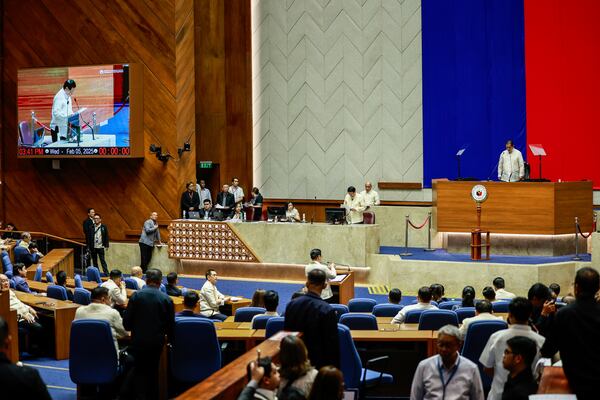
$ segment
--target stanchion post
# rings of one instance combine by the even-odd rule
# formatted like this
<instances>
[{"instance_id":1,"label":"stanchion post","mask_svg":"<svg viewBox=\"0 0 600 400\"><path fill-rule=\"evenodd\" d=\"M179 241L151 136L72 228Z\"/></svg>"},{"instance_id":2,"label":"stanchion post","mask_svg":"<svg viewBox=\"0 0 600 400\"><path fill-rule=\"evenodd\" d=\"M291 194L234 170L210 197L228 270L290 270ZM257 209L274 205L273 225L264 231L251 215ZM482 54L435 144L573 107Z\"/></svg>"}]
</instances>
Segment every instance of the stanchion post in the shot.
<instances>
[{"instance_id":1,"label":"stanchion post","mask_svg":"<svg viewBox=\"0 0 600 400\"><path fill-rule=\"evenodd\" d=\"M580 261L581 259L581 257L579 257L578 240L578 229L579 225L578 221L578 217L575 217L575 256L571 259L575 261Z\"/></svg>"},{"instance_id":2,"label":"stanchion post","mask_svg":"<svg viewBox=\"0 0 600 400\"><path fill-rule=\"evenodd\" d=\"M424 251L435 251L435 249L431 247L431 230L432 218L432 214L430 211L428 214L428 243L427 248L424 249Z\"/></svg>"},{"instance_id":3,"label":"stanchion post","mask_svg":"<svg viewBox=\"0 0 600 400\"><path fill-rule=\"evenodd\" d=\"M409 215L406 215L405 218L405 248L403 253L400 253L400 256L412 256L412 252L411 254L408 250L408 237L409 219Z\"/></svg>"}]
</instances>

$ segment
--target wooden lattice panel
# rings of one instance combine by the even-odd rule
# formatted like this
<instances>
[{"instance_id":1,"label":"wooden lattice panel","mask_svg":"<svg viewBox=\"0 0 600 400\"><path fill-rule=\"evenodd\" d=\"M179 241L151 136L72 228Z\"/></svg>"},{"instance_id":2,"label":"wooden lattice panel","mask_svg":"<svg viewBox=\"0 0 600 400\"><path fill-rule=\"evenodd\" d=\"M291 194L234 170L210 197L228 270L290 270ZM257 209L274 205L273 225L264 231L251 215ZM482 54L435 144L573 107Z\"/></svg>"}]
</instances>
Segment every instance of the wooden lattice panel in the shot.
<instances>
[{"instance_id":1,"label":"wooden lattice panel","mask_svg":"<svg viewBox=\"0 0 600 400\"><path fill-rule=\"evenodd\" d=\"M169 258L200 260L232 261L241 262L258 262L257 257L241 239L236 234L227 223L223 222L195 221L172 221L169 225Z\"/></svg>"}]
</instances>

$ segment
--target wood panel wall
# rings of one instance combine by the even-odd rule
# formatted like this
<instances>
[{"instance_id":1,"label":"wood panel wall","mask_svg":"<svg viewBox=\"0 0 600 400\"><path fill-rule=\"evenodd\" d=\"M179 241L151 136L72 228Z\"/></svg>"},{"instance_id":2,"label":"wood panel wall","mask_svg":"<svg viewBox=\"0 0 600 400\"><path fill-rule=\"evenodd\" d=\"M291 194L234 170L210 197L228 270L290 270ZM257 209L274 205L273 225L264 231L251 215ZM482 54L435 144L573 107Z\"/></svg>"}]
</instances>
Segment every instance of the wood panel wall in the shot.
<instances>
[{"instance_id":1,"label":"wood panel wall","mask_svg":"<svg viewBox=\"0 0 600 400\"><path fill-rule=\"evenodd\" d=\"M125 231L139 228L152 211L158 211L160 220L179 216L179 198L184 181L195 177L195 151L184 153L182 159L163 164L147 151L151 143L159 145L177 158L177 150L195 129L196 95L194 45L198 33L195 16L202 14L193 0L137 0L115 1L81 0L21 0L3 2L3 60L2 77L1 206L0 215L4 221L12 221L21 229L44 231L72 238L82 238L81 225L88 207L94 207L109 227L111 239L125 239ZM60 160L61 170L51 170L51 160L16 159L17 135L17 68L118 63L122 62L139 63L143 66L144 94L144 159L129 160L101 159L82 159ZM195 143L192 133L192 150Z\"/></svg>"},{"instance_id":2,"label":"wood panel wall","mask_svg":"<svg viewBox=\"0 0 600 400\"><path fill-rule=\"evenodd\" d=\"M219 164L218 171L206 177L214 198L221 184L230 183L232 176L237 176L248 198L252 184L252 147L251 18L250 0L194 0L195 16L196 62L196 98L197 160L207 160Z\"/></svg>"}]
</instances>

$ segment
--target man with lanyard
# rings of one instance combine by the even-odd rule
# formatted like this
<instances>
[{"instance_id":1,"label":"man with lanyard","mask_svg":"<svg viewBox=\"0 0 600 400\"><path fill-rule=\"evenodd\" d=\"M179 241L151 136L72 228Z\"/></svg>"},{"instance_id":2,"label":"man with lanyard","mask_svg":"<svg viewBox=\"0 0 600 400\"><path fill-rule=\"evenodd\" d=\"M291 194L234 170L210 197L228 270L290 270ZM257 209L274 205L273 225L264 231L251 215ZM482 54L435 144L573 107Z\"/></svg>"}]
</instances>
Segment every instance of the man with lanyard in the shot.
<instances>
[{"instance_id":1,"label":"man with lanyard","mask_svg":"<svg viewBox=\"0 0 600 400\"><path fill-rule=\"evenodd\" d=\"M430 399L443 400L481 400L485 398L478 367L475 363L458 354L462 344L460 331L456 326L446 325L439 330L437 342L438 354L421 361L418 366L413 379L410 400Z\"/></svg>"}]
</instances>

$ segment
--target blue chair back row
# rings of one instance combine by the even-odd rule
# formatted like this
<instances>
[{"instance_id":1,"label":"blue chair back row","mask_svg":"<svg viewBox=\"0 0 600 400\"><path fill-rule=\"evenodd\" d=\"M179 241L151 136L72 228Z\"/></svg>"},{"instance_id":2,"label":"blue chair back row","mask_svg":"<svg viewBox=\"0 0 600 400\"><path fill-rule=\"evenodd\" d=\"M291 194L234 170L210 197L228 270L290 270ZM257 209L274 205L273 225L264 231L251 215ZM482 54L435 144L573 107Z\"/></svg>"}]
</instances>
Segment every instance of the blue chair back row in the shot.
<instances>
[{"instance_id":1,"label":"blue chair back row","mask_svg":"<svg viewBox=\"0 0 600 400\"><path fill-rule=\"evenodd\" d=\"M283 330L284 330L284 317L274 317L267 320L266 327L265 338L269 338L275 334Z\"/></svg>"},{"instance_id":2,"label":"blue chair back row","mask_svg":"<svg viewBox=\"0 0 600 400\"><path fill-rule=\"evenodd\" d=\"M117 355L110 326L108 322L103 320L89 319L81 319L72 322L70 340L69 374L72 381L78 385L102 385L111 383L117 378L119 371L119 367Z\"/></svg>"},{"instance_id":3,"label":"blue chair back row","mask_svg":"<svg viewBox=\"0 0 600 400\"><path fill-rule=\"evenodd\" d=\"M137 282L132 278L125 278L124 280L126 288L129 289L135 290L139 290L139 288Z\"/></svg>"},{"instance_id":4,"label":"blue chair back row","mask_svg":"<svg viewBox=\"0 0 600 400\"><path fill-rule=\"evenodd\" d=\"M77 304L86 305L90 304L91 300L91 293L87 290L83 288L80 288L76 287L74 291L73 300L73 302Z\"/></svg>"},{"instance_id":5,"label":"blue chair back row","mask_svg":"<svg viewBox=\"0 0 600 400\"><path fill-rule=\"evenodd\" d=\"M377 304L373 309L372 314L377 317L392 317L396 316L403 307L402 305L386 303L387 304Z\"/></svg>"},{"instance_id":6,"label":"blue chair back row","mask_svg":"<svg viewBox=\"0 0 600 400\"><path fill-rule=\"evenodd\" d=\"M47 288L47 297L65 301L68 300L68 297L66 289L62 286L56 285L49 285Z\"/></svg>"},{"instance_id":7,"label":"blue chair back row","mask_svg":"<svg viewBox=\"0 0 600 400\"><path fill-rule=\"evenodd\" d=\"M348 306L349 312L371 312L377 303L376 300L368 298L354 298L349 301Z\"/></svg>"},{"instance_id":8,"label":"blue chair back row","mask_svg":"<svg viewBox=\"0 0 600 400\"><path fill-rule=\"evenodd\" d=\"M265 313L266 309L262 307L244 307L237 309L234 318L234 322L251 322L253 317L256 315Z\"/></svg>"},{"instance_id":9,"label":"blue chair back row","mask_svg":"<svg viewBox=\"0 0 600 400\"><path fill-rule=\"evenodd\" d=\"M39 264L36 269L36 271L34 277L34 281L41 282L42 276L42 268L41 264Z\"/></svg>"},{"instance_id":10,"label":"blue chair back row","mask_svg":"<svg viewBox=\"0 0 600 400\"><path fill-rule=\"evenodd\" d=\"M341 316L338 323L345 325L352 330L378 330L378 326L376 317L372 314L348 313Z\"/></svg>"},{"instance_id":11,"label":"blue chair back row","mask_svg":"<svg viewBox=\"0 0 600 400\"><path fill-rule=\"evenodd\" d=\"M345 314L349 312L349 307L343 304L331 304L331 305L335 312L338 320L339 322L340 317Z\"/></svg>"},{"instance_id":12,"label":"blue chair back row","mask_svg":"<svg viewBox=\"0 0 600 400\"><path fill-rule=\"evenodd\" d=\"M487 343L490 336L494 333L500 330L506 329L508 326L506 322L497 320L490 321L477 321L469 324L461 352L461 355L472 361L478 365L484 389L487 393L491 386L491 380L487 374L483 372L483 367L478 361L481 354Z\"/></svg>"},{"instance_id":13,"label":"blue chair back row","mask_svg":"<svg viewBox=\"0 0 600 400\"><path fill-rule=\"evenodd\" d=\"M80 275L78 274L76 274L74 278L75 288L83 288L82 280Z\"/></svg>"},{"instance_id":14,"label":"blue chair back row","mask_svg":"<svg viewBox=\"0 0 600 400\"><path fill-rule=\"evenodd\" d=\"M86 268L86 276L88 281L93 282L97 282L98 284L102 284L102 282L98 268L93 266L91 266Z\"/></svg>"},{"instance_id":15,"label":"blue chair back row","mask_svg":"<svg viewBox=\"0 0 600 400\"><path fill-rule=\"evenodd\" d=\"M419 330L437 330L446 325L451 325L458 326L458 318L456 312L449 310L445 310L435 309L433 310L425 310L420 313L419 320ZM407 320L409 315L412 311L407 312ZM416 311L420 310L413 310Z\"/></svg>"},{"instance_id":16,"label":"blue chair back row","mask_svg":"<svg viewBox=\"0 0 600 400\"><path fill-rule=\"evenodd\" d=\"M46 282L50 284L55 282L52 274L50 271L47 271L45 275L46 279Z\"/></svg>"},{"instance_id":17,"label":"blue chair back row","mask_svg":"<svg viewBox=\"0 0 600 400\"><path fill-rule=\"evenodd\" d=\"M173 376L180 382L191 383L196 383L201 381L221 368L221 348L218 341L215 327L213 322L209 320L201 318L178 318L175 323L171 345L170 359ZM190 346L190 343L197 343L202 343L202 346Z\"/></svg>"},{"instance_id":18,"label":"blue chair back row","mask_svg":"<svg viewBox=\"0 0 600 400\"><path fill-rule=\"evenodd\" d=\"M13 270L13 266L8 253L6 251L2 251L1 256L3 271L5 274L10 271L12 274Z\"/></svg>"}]
</instances>

